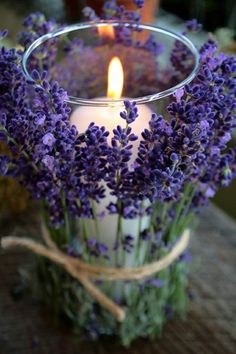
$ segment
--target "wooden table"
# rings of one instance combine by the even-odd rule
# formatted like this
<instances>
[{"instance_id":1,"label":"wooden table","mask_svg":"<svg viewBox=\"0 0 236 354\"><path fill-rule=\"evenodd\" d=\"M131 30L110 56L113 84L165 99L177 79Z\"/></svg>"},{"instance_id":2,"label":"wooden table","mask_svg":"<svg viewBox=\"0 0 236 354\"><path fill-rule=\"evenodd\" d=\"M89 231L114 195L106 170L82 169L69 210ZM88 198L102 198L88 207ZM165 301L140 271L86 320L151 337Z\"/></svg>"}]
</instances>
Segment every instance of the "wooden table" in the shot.
<instances>
[{"instance_id":1,"label":"wooden table","mask_svg":"<svg viewBox=\"0 0 236 354\"><path fill-rule=\"evenodd\" d=\"M117 347L111 339L97 343L81 343L63 326L55 325L45 310L29 295L25 295L16 300L16 296L12 297L12 291L21 280L16 270L24 264L29 265L32 261L32 255L22 250L15 250L0 255L0 354L104 354L108 353L117 354L154 354L236 354L236 224L218 209L212 207L202 213L199 225L191 243L191 247L194 258L195 271L192 275L190 282L191 288L194 296L191 302L187 321L172 321L166 325L162 339L151 342L147 340L138 340L128 349ZM0 231L1 235L11 232L11 234L25 234L34 233L37 228L35 219L30 225L25 226L23 220L4 222L1 226ZM31 219L27 215L27 220Z\"/></svg>"}]
</instances>

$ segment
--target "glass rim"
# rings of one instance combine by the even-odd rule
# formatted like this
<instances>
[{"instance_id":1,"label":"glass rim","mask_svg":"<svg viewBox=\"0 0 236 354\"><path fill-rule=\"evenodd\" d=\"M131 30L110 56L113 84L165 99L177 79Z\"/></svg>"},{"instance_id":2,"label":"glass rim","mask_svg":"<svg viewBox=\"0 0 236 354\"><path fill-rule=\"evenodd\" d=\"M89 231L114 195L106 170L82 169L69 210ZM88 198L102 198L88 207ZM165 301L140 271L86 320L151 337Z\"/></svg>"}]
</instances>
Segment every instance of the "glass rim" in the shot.
<instances>
[{"instance_id":1,"label":"glass rim","mask_svg":"<svg viewBox=\"0 0 236 354\"><path fill-rule=\"evenodd\" d=\"M132 21L110 20L100 20L98 21L91 21L74 24L59 28L40 37L31 44L23 54L22 59L22 66L23 72L27 80L34 81L27 68L27 63L33 51L42 44L48 40L70 32L92 28L104 27L110 25L117 27L121 26L143 29L158 33L163 34L180 41L188 48L193 55L195 62L193 69L185 79L177 84L167 89L153 94L134 98L128 98L131 102L135 102L138 104L142 104L158 100L173 94L178 89L182 88L193 80L198 70L200 62L200 56L198 50L189 38L182 34L160 27L143 23L137 23ZM87 106L122 106L125 98L117 99L101 98L87 99L68 95L68 97L65 101L72 104Z\"/></svg>"}]
</instances>

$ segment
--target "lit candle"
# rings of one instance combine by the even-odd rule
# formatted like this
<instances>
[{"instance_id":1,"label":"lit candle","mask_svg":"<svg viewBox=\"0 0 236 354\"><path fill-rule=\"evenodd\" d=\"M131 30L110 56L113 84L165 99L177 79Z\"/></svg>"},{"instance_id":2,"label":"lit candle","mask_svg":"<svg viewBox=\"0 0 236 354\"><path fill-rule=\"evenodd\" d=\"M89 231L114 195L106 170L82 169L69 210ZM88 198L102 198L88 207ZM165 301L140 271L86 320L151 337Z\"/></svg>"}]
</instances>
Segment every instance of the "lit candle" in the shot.
<instances>
[{"instance_id":1,"label":"lit candle","mask_svg":"<svg viewBox=\"0 0 236 354\"><path fill-rule=\"evenodd\" d=\"M93 122L98 126L105 126L107 130L110 134L108 138L110 143L113 134L113 130L119 125L124 129L126 126L126 121L120 117L120 112L124 109L124 105L111 105L106 107L86 106L81 106L72 113L70 120L71 124L76 126L76 127L80 133L85 131L90 123ZM114 57L111 61L108 68L108 80L107 97L101 97L100 99L104 101L107 98L116 100L121 98L124 84L124 71L121 62L118 57ZM148 128L148 123L151 117L152 112L147 105L142 104L138 106L138 118L131 124L132 132L139 137L133 144L133 158L137 156L137 151L141 136L142 131L146 128Z\"/></svg>"},{"instance_id":2,"label":"lit candle","mask_svg":"<svg viewBox=\"0 0 236 354\"><path fill-rule=\"evenodd\" d=\"M119 125L125 128L126 126L126 121L120 117L120 112L124 110L124 106L111 106L113 105L105 107L87 106L81 106L74 110L70 119L71 125L75 125L80 134L86 130L89 124L93 122L98 126L105 126L106 130L110 133L108 140L110 144L114 129ZM111 61L108 68L108 82L107 97L110 99L120 99L122 96L124 81L124 71L121 62L118 57L114 57ZM152 112L145 104L138 106L138 113L139 115L131 125L132 131L139 138L133 143L132 158L131 164L137 156L142 131L148 127ZM113 247L116 233L117 215L107 215L103 220L99 222L100 241L106 243L111 248ZM124 218L122 222L123 235L130 235L134 237L134 242L137 241L140 229L140 221L138 218L129 220ZM96 212L98 214L105 210L107 205L111 202L116 202L115 197L110 195L110 190L106 186L106 196L101 203L96 204ZM148 227L149 217L143 217L141 221L141 230ZM126 266L130 266L135 265L136 261L133 256L129 257L126 262ZM95 230L92 221L86 220L91 229L91 233L94 235ZM105 100L107 98L101 98L101 100Z\"/></svg>"}]
</instances>

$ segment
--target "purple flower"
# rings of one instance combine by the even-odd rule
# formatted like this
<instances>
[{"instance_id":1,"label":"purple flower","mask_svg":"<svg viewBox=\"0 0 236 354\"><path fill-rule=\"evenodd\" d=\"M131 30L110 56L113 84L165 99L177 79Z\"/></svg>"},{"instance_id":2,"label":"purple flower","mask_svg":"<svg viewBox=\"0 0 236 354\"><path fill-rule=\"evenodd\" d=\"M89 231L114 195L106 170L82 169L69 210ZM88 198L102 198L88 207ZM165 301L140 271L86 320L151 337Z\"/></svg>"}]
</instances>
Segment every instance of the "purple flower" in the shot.
<instances>
[{"instance_id":1,"label":"purple flower","mask_svg":"<svg viewBox=\"0 0 236 354\"><path fill-rule=\"evenodd\" d=\"M1 30L0 33L0 40L4 38L8 35L8 30L4 29L6 30Z\"/></svg>"},{"instance_id":2,"label":"purple flower","mask_svg":"<svg viewBox=\"0 0 236 354\"><path fill-rule=\"evenodd\" d=\"M101 242L98 246L98 250L100 255L103 255L107 253L108 252L108 248L106 244L102 243Z\"/></svg>"},{"instance_id":3,"label":"purple flower","mask_svg":"<svg viewBox=\"0 0 236 354\"><path fill-rule=\"evenodd\" d=\"M160 279L150 279L148 282L149 285L159 288L162 288L164 285L164 281Z\"/></svg>"},{"instance_id":4,"label":"purple flower","mask_svg":"<svg viewBox=\"0 0 236 354\"><path fill-rule=\"evenodd\" d=\"M91 7L87 6L83 8L83 14L87 19L91 21L95 21L99 19L95 12Z\"/></svg>"},{"instance_id":5,"label":"purple flower","mask_svg":"<svg viewBox=\"0 0 236 354\"><path fill-rule=\"evenodd\" d=\"M221 136L221 142L224 144L228 143L231 139L232 137L230 133L228 132L226 133L225 134Z\"/></svg>"},{"instance_id":6,"label":"purple flower","mask_svg":"<svg viewBox=\"0 0 236 354\"><path fill-rule=\"evenodd\" d=\"M7 174L8 166L8 160L7 156L0 155L0 174L1 176L5 176Z\"/></svg>"},{"instance_id":7,"label":"purple flower","mask_svg":"<svg viewBox=\"0 0 236 354\"><path fill-rule=\"evenodd\" d=\"M170 159L171 161L177 163L179 161L179 157L174 151L172 154L171 152Z\"/></svg>"},{"instance_id":8,"label":"purple flower","mask_svg":"<svg viewBox=\"0 0 236 354\"><path fill-rule=\"evenodd\" d=\"M96 246L97 242L98 241L94 238L90 239L88 241L88 246L92 248L94 248Z\"/></svg>"},{"instance_id":9,"label":"purple flower","mask_svg":"<svg viewBox=\"0 0 236 354\"><path fill-rule=\"evenodd\" d=\"M152 235L148 229L144 229L141 233L141 234L140 236L143 241L150 241L152 237Z\"/></svg>"},{"instance_id":10,"label":"purple flower","mask_svg":"<svg viewBox=\"0 0 236 354\"><path fill-rule=\"evenodd\" d=\"M55 161L54 157L49 155L45 155L42 160L42 162L46 168L48 168L49 171L52 172L54 168Z\"/></svg>"},{"instance_id":11,"label":"purple flower","mask_svg":"<svg viewBox=\"0 0 236 354\"><path fill-rule=\"evenodd\" d=\"M135 121L135 120L138 116L138 109L136 103L137 102L133 102L126 100L125 102L124 100L125 109L126 109L125 111L120 113L121 118L125 119L128 125L129 124L130 124Z\"/></svg>"},{"instance_id":12,"label":"purple flower","mask_svg":"<svg viewBox=\"0 0 236 354\"><path fill-rule=\"evenodd\" d=\"M184 89L182 88L178 89L177 89L174 94L175 97L177 102L180 102L182 97L183 97L184 93Z\"/></svg>"},{"instance_id":13,"label":"purple flower","mask_svg":"<svg viewBox=\"0 0 236 354\"><path fill-rule=\"evenodd\" d=\"M192 259L192 257L189 251L187 251L183 253L179 258L179 260L180 260L186 263L191 263Z\"/></svg>"},{"instance_id":14,"label":"purple flower","mask_svg":"<svg viewBox=\"0 0 236 354\"><path fill-rule=\"evenodd\" d=\"M134 0L134 3L138 8L142 8L144 5L144 0Z\"/></svg>"},{"instance_id":15,"label":"purple flower","mask_svg":"<svg viewBox=\"0 0 236 354\"><path fill-rule=\"evenodd\" d=\"M99 243L96 239L97 238L92 238L87 241L87 246L89 251L91 255L97 258L100 257L102 257L106 259L109 259L109 256L107 255L108 251L108 249L107 245L103 243Z\"/></svg>"},{"instance_id":16,"label":"purple flower","mask_svg":"<svg viewBox=\"0 0 236 354\"><path fill-rule=\"evenodd\" d=\"M134 238L130 235L126 235L122 240L122 242L121 240L123 250L127 252L127 253L131 253L134 247Z\"/></svg>"},{"instance_id":17,"label":"purple flower","mask_svg":"<svg viewBox=\"0 0 236 354\"><path fill-rule=\"evenodd\" d=\"M44 125L46 118L47 117L43 114L39 112L36 116L35 119L35 124L39 126L40 126Z\"/></svg>"},{"instance_id":18,"label":"purple flower","mask_svg":"<svg viewBox=\"0 0 236 354\"><path fill-rule=\"evenodd\" d=\"M198 23L196 19L193 19L186 22L186 27L188 31L197 32L198 32L202 30L202 24Z\"/></svg>"},{"instance_id":19,"label":"purple flower","mask_svg":"<svg viewBox=\"0 0 236 354\"><path fill-rule=\"evenodd\" d=\"M113 247L113 250L116 251L119 249L120 244L119 240L115 240Z\"/></svg>"},{"instance_id":20,"label":"purple flower","mask_svg":"<svg viewBox=\"0 0 236 354\"><path fill-rule=\"evenodd\" d=\"M42 140L44 145L51 147L53 146L56 140L53 134L52 133L48 133L44 135Z\"/></svg>"}]
</instances>

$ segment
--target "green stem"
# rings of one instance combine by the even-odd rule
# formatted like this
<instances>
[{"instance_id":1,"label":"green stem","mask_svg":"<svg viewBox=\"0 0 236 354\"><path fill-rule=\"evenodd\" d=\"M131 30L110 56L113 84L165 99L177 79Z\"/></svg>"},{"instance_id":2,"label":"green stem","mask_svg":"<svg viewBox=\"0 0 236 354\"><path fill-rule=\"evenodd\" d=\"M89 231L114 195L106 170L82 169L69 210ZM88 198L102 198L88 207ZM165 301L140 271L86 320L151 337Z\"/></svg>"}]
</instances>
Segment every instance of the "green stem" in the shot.
<instances>
[{"instance_id":1,"label":"green stem","mask_svg":"<svg viewBox=\"0 0 236 354\"><path fill-rule=\"evenodd\" d=\"M9 142L12 142L21 152L25 158L26 160L30 161L31 164L32 162L32 165L35 171L38 172L38 169L35 163L33 162L31 160L27 152L21 149L23 148L16 142L14 138L10 137L10 135L9 135L7 130L2 126L0 126L0 130L4 132Z\"/></svg>"},{"instance_id":2,"label":"green stem","mask_svg":"<svg viewBox=\"0 0 236 354\"><path fill-rule=\"evenodd\" d=\"M83 233L83 235L82 235L86 242L88 239L89 235L88 226L85 218L80 218L80 223L82 227ZM76 202L79 209L81 208L81 203L79 199Z\"/></svg>"},{"instance_id":3,"label":"green stem","mask_svg":"<svg viewBox=\"0 0 236 354\"><path fill-rule=\"evenodd\" d=\"M191 189L192 185L190 184L189 183L186 187L182 198L178 203L176 211L174 220L171 226L169 234L169 240L173 240L173 236L174 237L176 232L176 228L178 224L179 220L180 217L186 201L189 195L189 193Z\"/></svg>"},{"instance_id":4,"label":"green stem","mask_svg":"<svg viewBox=\"0 0 236 354\"><path fill-rule=\"evenodd\" d=\"M141 239L142 223L142 215L139 216L138 225L138 237L136 249L136 257L135 257L137 260L137 264L139 264L140 253L141 245L142 241L141 243ZM141 211L143 208L143 203L141 203Z\"/></svg>"},{"instance_id":5,"label":"green stem","mask_svg":"<svg viewBox=\"0 0 236 354\"><path fill-rule=\"evenodd\" d=\"M89 236L86 220L84 219L80 220L82 221L83 233L84 238L87 242L88 240L88 236L89 238L88 234Z\"/></svg>"},{"instance_id":6,"label":"green stem","mask_svg":"<svg viewBox=\"0 0 236 354\"><path fill-rule=\"evenodd\" d=\"M177 233L180 234L184 231L184 229L188 226L190 222L193 217L194 213L192 211L190 214L190 208L197 186L190 186L192 187L189 194L186 205L185 206L182 210L181 215L180 213L179 222L183 217L184 222L180 226Z\"/></svg>"},{"instance_id":7,"label":"green stem","mask_svg":"<svg viewBox=\"0 0 236 354\"><path fill-rule=\"evenodd\" d=\"M169 205L167 204L169 203L165 202L164 201L161 215L161 221L162 225L165 225L165 221L168 210Z\"/></svg>"},{"instance_id":8,"label":"green stem","mask_svg":"<svg viewBox=\"0 0 236 354\"><path fill-rule=\"evenodd\" d=\"M178 232L178 234L182 234L187 227L189 226L191 221L193 220L194 216L194 212L192 212L188 214L185 218L183 222L180 226Z\"/></svg>"},{"instance_id":9,"label":"green stem","mask_svg":"<svg viewBox=\"0 0 236 354\"><path fill-rule=\"evenodd\" d=\"M70 239L71 239L71 235L70 224L69 215L66 204L66 196L64 192L62 198L62 203L64 215L65 229L65 242L68 243L69 243Z\"/></svg>"},{"instance_id":10,"label":"green stem","mask_svg":"<svg viewBox=\"0 0 236 354\"><path fill-rule=\"evenodd\" d=\"M153 206L153 212L150 219L149 230L153 229L154 230L155 230L156 220L157 217L159 212L159 202L155 202Z\"/></svg>"},{"instance_id":11,"label":"green stem","mask_svg":"<svg viewBox=\"0 0 236 354\"><path fill-rule=\"evenodd\" d=\"M119 213L117 223L117 224L116 236L115 241L117 245L121 240L122 228L122 217L121 212L119 207ZM119 253L118 248L115 253L115 265L118 266L119 264Z\"/></svg>"},{"instance_id":12,"label":"green stem","mask_svg":"<svg viewBox=\"0 0 236 354\"><path fill-rule=\"evenodd\" d=\"M190 192L187 203L185 209L186 214L188 214L189 210L191 204L195 193L197 188L197 185L193 186L192 187L191 185L192 189Z\"/></svg>"},{"instance_id":13,"label":"green stem","mask_svg":"<svg viewBox=\"0 0 236 354\"><path fill-rule=\"evenodd\" d=\"M99 242L100 238L100 233L98 219L96 213L96 206L93 200L92 202L92 207L94 222L95 229L97 241L98 240Z\"/></svg>"}]
</instances>

